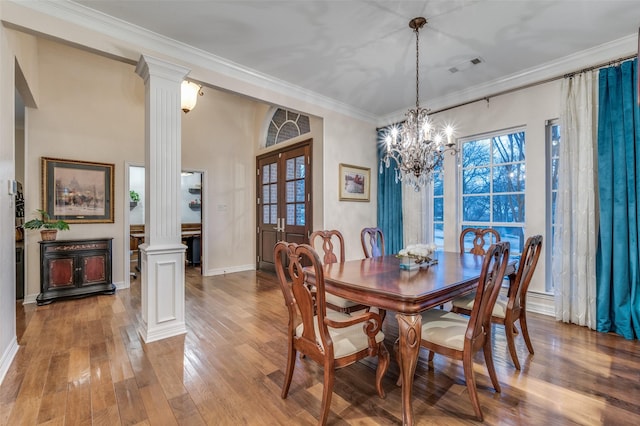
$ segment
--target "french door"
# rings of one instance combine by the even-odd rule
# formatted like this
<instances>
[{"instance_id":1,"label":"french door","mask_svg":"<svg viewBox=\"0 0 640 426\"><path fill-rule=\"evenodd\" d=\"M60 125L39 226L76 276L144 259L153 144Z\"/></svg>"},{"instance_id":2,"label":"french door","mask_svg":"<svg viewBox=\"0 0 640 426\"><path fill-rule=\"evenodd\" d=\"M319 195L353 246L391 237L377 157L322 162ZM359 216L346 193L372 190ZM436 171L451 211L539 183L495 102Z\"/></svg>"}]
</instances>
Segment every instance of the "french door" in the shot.
<instances>
[{"instance_id":1,"label":"french door","mask_svg":"<svg viewBox=\"0 0 640 426\"><path fill-rule=\"evenodd\" d=\"M257 157L257 183L256 187L257 203L257 270L275 270L273 253L275 245L278 241L286 241L300 244L308 242L311 226L312 199L311 194L311 151L312 141L308 140L297 145Z\"/></svg>"}]
</instances>

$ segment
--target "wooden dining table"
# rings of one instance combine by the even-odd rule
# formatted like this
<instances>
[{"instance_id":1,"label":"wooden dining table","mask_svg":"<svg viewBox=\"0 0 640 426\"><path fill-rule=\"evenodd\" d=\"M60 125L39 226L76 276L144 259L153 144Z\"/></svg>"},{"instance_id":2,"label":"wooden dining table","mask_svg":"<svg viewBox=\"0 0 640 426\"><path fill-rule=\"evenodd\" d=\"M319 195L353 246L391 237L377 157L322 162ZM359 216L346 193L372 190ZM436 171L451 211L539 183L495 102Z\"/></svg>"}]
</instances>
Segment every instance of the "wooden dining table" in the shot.
<instances>
[{"instance_id":1,"label":"wooden dining table","mask_svg":"<svg viewBox=\"0 0 640 426\"><path fill-rule=\"evenodd\" d=\"M477 286L483 262L484 256L467 253L449 252L436 252L434 256L438 263L415 270L405 270L400 268L400 259L393 255L323 265L325 290L331 293L359 303L396 312L399 329L399 364L402 381L402 413L404 425L413 425L412 395L413 377L415 372L421 340L421 312L435 307L474 290ZM506 274L510 280L515 279L516 261L512 260L508 265ZM315 279L312 271L308 271L308 280L313 283Z\"/></svg>"}]
</instances>

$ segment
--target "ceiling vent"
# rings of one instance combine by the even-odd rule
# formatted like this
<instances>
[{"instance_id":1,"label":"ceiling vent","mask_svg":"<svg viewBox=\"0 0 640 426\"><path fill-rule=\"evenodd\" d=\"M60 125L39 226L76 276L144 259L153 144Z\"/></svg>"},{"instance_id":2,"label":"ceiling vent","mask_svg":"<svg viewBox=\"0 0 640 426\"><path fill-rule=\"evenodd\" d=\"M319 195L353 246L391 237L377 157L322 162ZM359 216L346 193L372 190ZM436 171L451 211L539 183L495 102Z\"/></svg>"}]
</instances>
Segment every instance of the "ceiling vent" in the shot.
<instances>
[{"instance_id":1,"label":"ceiling vent","mask_svg":"<svg viewBox=\"0 0 640 426\"><path fill-rule=\"evenodd\" d=\"M449 72L453 74L457 73L458 72L463 71L475 65L477 65L484 62L483 58L477 57L472 59L465 61L450 68L449 67Z\"/></svg>"}]
</instances>

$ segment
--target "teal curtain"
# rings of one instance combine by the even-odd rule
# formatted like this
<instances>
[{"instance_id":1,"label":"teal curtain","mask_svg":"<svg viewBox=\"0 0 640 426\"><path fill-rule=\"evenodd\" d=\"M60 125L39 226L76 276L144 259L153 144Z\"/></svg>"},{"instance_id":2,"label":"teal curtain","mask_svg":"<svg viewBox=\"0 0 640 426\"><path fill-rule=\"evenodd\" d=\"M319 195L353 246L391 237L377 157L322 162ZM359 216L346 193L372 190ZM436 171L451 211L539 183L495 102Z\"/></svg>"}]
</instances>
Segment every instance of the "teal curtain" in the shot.
<instances>
[{"instance_id":1,"label":"teal curtain","mask_svg":"<svg viewBox=\"0 0 640 426\"><path fill-rule=\"evenodd\" d=\"M385 239L385 254L397 254L403 247L403 226L402 203L402 182L396 182L395 175L395 169L393 161L389 168L385 167L381 160L384 154L385 145L384 138L388 132L387 128L378 129L377 153L379 169L377 197L378 201L377 210L377 216L378 226L383 232Z\"/></svg>"},{"instance_id":2,"label":"teal curtain","mask_svg":"<svg viewBox=\"0 0 640 426\"><path fill-rule=\"evenodd\" d=\"M603 332L614 332L628 339L637 339L640 334L640 253L639 247L640 217L640 125L637 80L637 59L600 70L599 77L598 154L598 177L600 208L600 223L597 258L596 283L597 330Z\"/></svg>"}]
</instances>

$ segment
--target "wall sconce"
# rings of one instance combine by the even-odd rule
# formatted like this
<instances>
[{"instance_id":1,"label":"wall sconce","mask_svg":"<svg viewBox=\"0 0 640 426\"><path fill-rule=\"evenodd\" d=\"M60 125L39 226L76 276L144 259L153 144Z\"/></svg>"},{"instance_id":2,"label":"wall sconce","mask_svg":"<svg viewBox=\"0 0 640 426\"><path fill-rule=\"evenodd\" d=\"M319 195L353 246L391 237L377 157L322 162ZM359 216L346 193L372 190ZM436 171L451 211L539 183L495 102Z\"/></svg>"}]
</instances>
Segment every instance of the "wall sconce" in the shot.
<instances>
[{"instance_id":1,"label":"wall sconce","mask_svg":"<svg viewBox=\"0 0 640 426\"><path fill-rule=\"evenodd\" d=\"M181 107L184 112L187 113L193 109L196 105L198 95L202 96L203 94L202 89L201 91L202 86L195 83L184 80L181 85Z\"/></svg>"}]
</instances>

